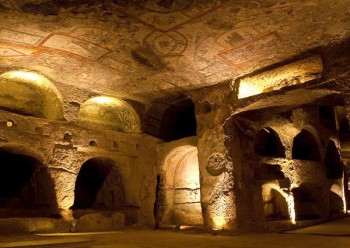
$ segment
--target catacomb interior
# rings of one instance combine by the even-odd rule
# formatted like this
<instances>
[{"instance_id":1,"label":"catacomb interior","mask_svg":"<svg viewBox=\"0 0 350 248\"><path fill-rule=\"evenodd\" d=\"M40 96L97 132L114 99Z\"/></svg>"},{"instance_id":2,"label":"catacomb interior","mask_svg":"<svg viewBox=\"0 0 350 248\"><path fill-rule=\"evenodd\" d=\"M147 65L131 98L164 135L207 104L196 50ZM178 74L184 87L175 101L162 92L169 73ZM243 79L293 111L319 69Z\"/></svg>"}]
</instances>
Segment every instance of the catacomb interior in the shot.
<instances>
[{"instance_id":1,"label":"catacomb interior","mask_svg":"<svg viewBox=\"0 0 350 248\"><path fill-rule=\"evenodd\" d=\"M306 225L345 216L350 207L350 5L348 1L253 0L241 1L209 0L203 1L41 0L10 1L0 0L0 230L30 232L106 231L128 228L186 229L191 228L207 231L237 232L274 230Z\"/></svg>"}]
</instances>

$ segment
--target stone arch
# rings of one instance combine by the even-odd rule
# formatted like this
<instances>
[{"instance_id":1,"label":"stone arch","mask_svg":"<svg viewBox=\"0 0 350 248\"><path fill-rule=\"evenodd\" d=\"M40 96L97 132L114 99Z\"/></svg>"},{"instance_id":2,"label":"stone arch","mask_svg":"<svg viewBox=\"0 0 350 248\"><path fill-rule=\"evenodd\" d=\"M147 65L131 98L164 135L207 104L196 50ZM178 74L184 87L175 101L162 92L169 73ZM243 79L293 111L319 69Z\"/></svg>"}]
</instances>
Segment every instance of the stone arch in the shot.
<instances>
[{"instance_id":1,"label":"stone arch","mask_svg":"<svg viewBox=\"0 0 350 248\"><path fill-rule=\"evenodd\" d=\"M285 149L276 131L269 127L267 127L262 129L255 135L254 150L255 154L261 156L274 157L278 157L285 158Z\"/></svg>"},{"instance_id":2,"label":"stone arch","mask_svg":"<svg viewBox=\"0 0 350 248\"><path fill-rule=\"evenodd\" d=\"M180 97L182 98L168 99L162 99L158 101L153 103L148 110L146 115L145 126L145 131L150 134L168 141L196 135L196 131L197 125L195 115L195 106L191 99Z\"/></svg>"},{"instance_id":3,"label":"stone arch","mask_svg":"<svg viewBox=\"0 0 350 248\"><path fill-rule=\"evenodd\" d=\"M264 210L265 218L267 221L276 220L284 220L289 219L291 218L288 204L287 200L287 196L286 193L282 192L277 185L271 183L267 183L262 185L262 195L264 206Z\"/></svg>"},{"instance_id":4,"label":"stone arch","mask_svg":"<svg viewBox=\"0 0 350 248\"><path fill-rule=\"evenodd\" d=\"M345 209L344 208L344 202L342 196L343 194L341 189L338 184L333 184L331 188L330 187L329 198L329 213L330 215L343 213Z\"/></svg>"},{"instance_id":5,"label":"stone arch","mask_svg":"<svg viewBox=\"0 0 350 248\"><path fill-rule=\"evenodd\" d=\"M307 160L314 161L320 161L321 158L319 148L319 144L314 134L308 129L304 128L305 129L302 129L300 133L294 137L293 141L292 156L293 159Z\"/></svg>"},{"instance_id":6,"label":"stone arch","mask_svg":"<svg viewBox=\"0 0 350 248\"><path fill-rule=\"evenodd\" d=\"M64 114L62 104L62 97L51 81L42 75L29 71L16 70L4 73L0 75L0 108L6 110L19 114L27 115L52 120L64 120Z\"/></svg>"},{"instance_id":7,"label":"stone arch","mask_svg":"<svg viewBox=\"0 0 350 248\"><path fill-rule=\"evenodd\" d=\"M81 106L79 114L79 123L85 126L95 128L99 128L108 129L120 132L129 133L141 133L141 128L140 119L137 113L132 106L128 103L122 100L113 97L103 96L97 96L99 97L94 97L84 102Z\"/></svg>"},{"instance_id":8,"label":"stone arch","mask_svg":"<svg viewBox=\"0 0 350 248\"><path fill-rule=\"evenodd\" d=\"M119 169L114 160L103 157L93 157L84 162L81 167L76 180L74 194L74 203L71 209L85 209L108 210L113 210L122 209L125 204L125 197L123 181Z\"/></svg>"},{"instance_id":9,"label":"stone arch","mask_svg":"<svg viewBox=\"0 0 350 248\"><path fill-rule=\"evenodd\" d=\"M295 213L296 220L309 220L321 218L322 214L320 208L322 205L322 199L320 199L321 188L311 184L305 183L296 188L292 189L294 199L294 203Z\"/></svg>"},{"instance_id":10,"label":"stone arch","mask_svg":"<svg viewBox=\"0 0 350 248\"><path fill-rule=\"evenodd\" d=\"M46 166L38 159L27 151L25 152L23 149L12 146L4 146L0 148L0 216L9 217L56 217L58 213L58 209L54 182Z\"/></svg>"},{"instance_id":11,"label":"stone arch","mask_svg":"<svg viewBox=\"0 0 350 248\"><path fill-rule=\"evenodd\" d=\"M164 163L163 172L161 178L160 196L162 200L157 207L157 222L170 225L199 225L203 224L202 213L200 198L200 184L199 175L198 152L197 148L195 146L187 145L183 145L172 150L165 158Z\"/></svg>"},{"instance_id":12,"label":"stone arch","mask_svg":"<svg viewBox=\"0 0 350 248\"><path fill-rule=\"evenodd\" d=\"M327 178L334 179L341 179L343 176L344 166L338 149L334 141L333 140L329 140L327 146L325 160L324 162L325 164L327 174Z\"/></svg>"}]
</instances>

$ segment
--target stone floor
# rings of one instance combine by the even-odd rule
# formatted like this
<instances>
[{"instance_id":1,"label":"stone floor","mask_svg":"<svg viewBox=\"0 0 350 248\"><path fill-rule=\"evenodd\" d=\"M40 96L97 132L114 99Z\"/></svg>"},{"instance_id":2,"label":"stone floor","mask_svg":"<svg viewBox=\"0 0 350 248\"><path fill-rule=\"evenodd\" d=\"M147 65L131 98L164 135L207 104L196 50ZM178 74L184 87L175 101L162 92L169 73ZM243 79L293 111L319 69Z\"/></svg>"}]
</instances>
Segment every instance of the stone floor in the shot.
<instances>
[{"instance_id":1,"label":"stone floor","mask_svg":"<svg viewBox=\"0 0 350 248\"><path fill-rule=\"evenodd\" d=\"M292 248L315 247L319 248L344 247L350 247L350 218L346 218L338 221L332 222L317 226L301 229L292 233L280 234L276 233L254 234L247 234L236 236L225 236L194 233L181 233L173 231L123 231L108 233L76 234L72 235L61 235L53 237L48 237L29 235L0 235L0 247L38 247L91 248L140 248L161 247L168 248L189 247L193 248L197 247L204 248L244 247L253 248L267 247L271 248L275 247Z\"/></svg>"}]
</instances>

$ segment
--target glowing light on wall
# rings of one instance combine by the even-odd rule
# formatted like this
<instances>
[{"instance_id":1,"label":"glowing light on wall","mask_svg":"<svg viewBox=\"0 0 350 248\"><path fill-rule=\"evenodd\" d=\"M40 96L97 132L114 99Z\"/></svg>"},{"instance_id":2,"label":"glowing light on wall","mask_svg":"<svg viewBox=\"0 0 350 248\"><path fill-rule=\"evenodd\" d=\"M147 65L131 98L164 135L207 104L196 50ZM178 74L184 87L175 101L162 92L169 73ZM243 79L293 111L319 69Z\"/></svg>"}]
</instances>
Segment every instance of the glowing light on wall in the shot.
<instances>
[{"instance_id":1,"label":"glowing light on wall","mask_svg":"<svg viewBox=\"0 0 350 248\"><path fill-rule=\"evenodd\" d=\"M275 90L278 90L284 87L304 83L321 77L323 68L322 61L319 56L312 56L307 58L267 71L257 74L257 75L245 77L240 79L239 86L239 93L238 95L239 99Z\"/></svg>"},{"instance_id":2,"label":"glowing light on wall","mask_svg":"<svg viewBox=\"0 0 350 248\"><path fill-rule=\"evenodd\" d=\"M257 87L257 86L241 81L240 84L238 97L239 99L244 98L255 95L259 94L263 92L262 89Z\"/></svg>"},{"instance_id":3,"label":"glowing light on wall","mask_svg":"<svg viewBox=\"0 0 350 248\"><path fill-rule=\"evenodd\" d=\"M128 103L122 100L113 97L103 96L99 96L90 99L83 103L80 109L79 116L79 123L86 126L100 128L109 129L121 132L128 133L141 133L141 128L140 119L138 115L132 106Z\"/></svg>"},{"instance_id":4,"label":"glowing light on wall","mask_svg":"<svg viewBox=\"0 0 350 248\"><path fill-rule=\"evenodd\" d=\"M41 118L45 118L51 120L62 120L63 116L62 97L51 81L45 77L37 73L29 71L16 70L3 73L0 77L0 106L8 110L18 113L30 115Z\"/></svg>"}]
</instances>

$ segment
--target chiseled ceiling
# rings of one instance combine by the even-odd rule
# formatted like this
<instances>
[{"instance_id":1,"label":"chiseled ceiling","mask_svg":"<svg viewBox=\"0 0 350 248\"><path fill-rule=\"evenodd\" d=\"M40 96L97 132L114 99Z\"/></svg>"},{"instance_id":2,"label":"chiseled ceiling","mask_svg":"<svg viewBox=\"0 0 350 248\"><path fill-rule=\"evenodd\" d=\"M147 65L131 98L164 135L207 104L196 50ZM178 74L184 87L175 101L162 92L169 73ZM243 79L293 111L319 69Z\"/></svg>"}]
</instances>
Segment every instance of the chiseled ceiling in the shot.
<instances>
[{"instance_id":1,"label":"chiseled ceiling","mask_svg":"<svg viewBox=\"0 0 350 248\"><path fill-rule=\"evenodd\" d=\"M145 102L171 94L215 84L228 79L232 79L294 56L310 49L340 41L350 34L350 0L187 0L84 0L80 1L70 0L35 1L31 0L0 0L0 60L2 71L6 68L23 68L37 71L61 83L91 90L103 94L108 94Z\"/></svg>"}]
</instances>

